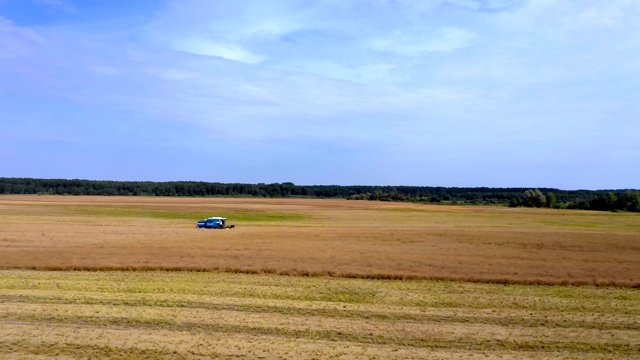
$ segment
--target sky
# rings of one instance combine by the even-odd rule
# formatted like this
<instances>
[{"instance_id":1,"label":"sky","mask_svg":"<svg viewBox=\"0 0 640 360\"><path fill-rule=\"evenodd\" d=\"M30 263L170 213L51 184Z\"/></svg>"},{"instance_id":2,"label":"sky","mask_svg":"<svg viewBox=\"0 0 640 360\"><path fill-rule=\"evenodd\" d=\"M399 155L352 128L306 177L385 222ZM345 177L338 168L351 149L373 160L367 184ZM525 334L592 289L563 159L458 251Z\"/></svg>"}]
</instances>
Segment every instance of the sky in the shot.
<instances>
[{"instance_id":1,"label":"sky","mask_svg":"<svg viewBox=\"0 0 640 360\"><path fill-rule=\"evenodd\" d=\"M19 177L148 181L195 181L257 183L291 182L302 185L403 185L465 187L547 187L565 189L640 189L640 0L135 0L0 0L0 177Z\"/></svg>"}]
</instances>

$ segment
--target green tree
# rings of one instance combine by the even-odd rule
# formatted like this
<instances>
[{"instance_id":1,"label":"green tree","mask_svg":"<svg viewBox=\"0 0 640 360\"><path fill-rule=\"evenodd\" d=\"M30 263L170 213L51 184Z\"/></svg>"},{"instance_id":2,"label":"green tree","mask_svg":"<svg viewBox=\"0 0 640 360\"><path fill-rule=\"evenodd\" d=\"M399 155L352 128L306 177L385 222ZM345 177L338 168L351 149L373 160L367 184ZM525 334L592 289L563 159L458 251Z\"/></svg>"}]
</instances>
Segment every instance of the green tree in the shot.
<instances>
[{"instance_id":1,"label":"green tree","mask_svg":"<svg viewBox=\"0 0 640 360\"><path fill-rule=\"evenodd\" d=\"M628 206L627 211L636 212L640 212L640 193L636 193L632 195L632 198Z\"/></svg>"},{"instance_id":2,"label":"green tree","mask_svg":"<svg viewBox=\"0 0 640 360\"><path fill-rule=\"evenodd\" d=\"M607 211L611 211L616 209L616 204L618 203L617 198L613 193L610 192L606 194L600 194L589 201L589 208L593 210Z\"/></svg>"},{"instance_id":3,"label":"green tree","mask_svg":"<svg viewBox=\"0 0 640 360\"><path fill-rule=\"evenodd\" d=\"M618 197L615 205L616 209L633 212L640 212L640 193L635 192L635 193L629 190L624 193Z\"/></svg>"},{"instance_id":4,"label":"green tree","mask_svg":"<svg viewBox=\"0 0 640 360\"><path fill-rule=\"evenodd\" d=\"M557 202L556 197L552 192L548 192L546 195L545 207L550 208L555 208Z\"/></svg>"},{"instance_id":5,"label":"green tree","mask_svg":"<svg viewBox=\"0 0 640 360\"><path fill-rule=\"evenodd\" d=\"M542 207L545 203L546 199L542 192L538 189L533 190L529 189L530 190L526 190L524 194L523 205L527 207Z\"/></svg>"}]
</instances>

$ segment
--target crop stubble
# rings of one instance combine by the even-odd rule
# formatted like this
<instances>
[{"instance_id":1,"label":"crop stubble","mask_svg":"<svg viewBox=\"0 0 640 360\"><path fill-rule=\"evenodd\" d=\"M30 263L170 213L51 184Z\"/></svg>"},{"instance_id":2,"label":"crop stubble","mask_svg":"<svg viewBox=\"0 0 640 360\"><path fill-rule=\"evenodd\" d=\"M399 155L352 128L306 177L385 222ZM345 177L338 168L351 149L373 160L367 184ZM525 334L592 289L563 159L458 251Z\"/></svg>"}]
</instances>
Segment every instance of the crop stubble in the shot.
<instances>
[{"instance_id":1,"label":"crop stubble","mask_svg":"<svg viewBox=\"0 0 640 360\"><path fill-rule=\"evenodd\" d=\"M483 284L441 281L394 281L196 272L73 272L2 270L0 274L0 358L164 358L240 358L437 359L601 359L640 358L640 294L637 289L592 287Z\"/></svg>"},{"instance_id":2,"label":"crop stubble","mask_svg":"<svg viewBox=\"0 0 640 360\"><path fill-rule=\"evenodd\" d=\"M640 214L494 207L432 205L338 200L116 197L2 196L0 200L0 268L113 270L130 269L203 270L380 278L450 279L531 284L580 284L640 286ZM226 216L238 228L226 231L194 229L196 219L214 215Z\"/></svg>"}]
</instances>

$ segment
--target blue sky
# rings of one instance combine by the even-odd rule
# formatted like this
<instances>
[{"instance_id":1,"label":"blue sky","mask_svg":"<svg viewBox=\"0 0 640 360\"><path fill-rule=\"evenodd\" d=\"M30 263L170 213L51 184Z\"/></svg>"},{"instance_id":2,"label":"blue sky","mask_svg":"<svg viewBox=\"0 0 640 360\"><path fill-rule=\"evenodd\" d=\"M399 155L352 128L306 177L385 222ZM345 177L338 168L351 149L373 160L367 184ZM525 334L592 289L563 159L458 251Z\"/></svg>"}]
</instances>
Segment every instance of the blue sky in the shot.
<instances>
[{"instance_id":1,"label":"blue sky","mask_svg":"<svg viewBox=\"0 0 640 360\"><path fill-rule=\"evenodd\" d=\"M80 0L0 0L0 177L18 177L169 181L180 180L258 183L291 182L299 184L550 187L566 189L613 189L640 188L640 1L634 0L304 0L237 1L233 0L98 1Z\"/></svg>"}]
</instances>

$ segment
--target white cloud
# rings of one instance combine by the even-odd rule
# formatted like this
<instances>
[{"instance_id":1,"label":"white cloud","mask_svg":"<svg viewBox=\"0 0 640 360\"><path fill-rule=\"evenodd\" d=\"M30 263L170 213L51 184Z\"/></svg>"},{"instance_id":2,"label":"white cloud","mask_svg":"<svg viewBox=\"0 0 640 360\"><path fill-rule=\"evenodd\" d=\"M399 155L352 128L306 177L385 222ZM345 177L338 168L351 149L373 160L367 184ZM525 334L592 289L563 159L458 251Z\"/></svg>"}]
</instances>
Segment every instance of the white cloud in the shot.
<instances>
[{"instance_id":1,"label":"white cloud","mask_svg":"<svg viewBox=\"0 0 640 360\"><path fill-rule=\"evenodd\" d=\"M219 43L202 38L192 37L176 42L174 45L174 49L181 51L201 55L221 57L230 60L250 64L255 64L263 61L263 57L252 53L236 45Z\"/></svg>"},{"instance_id":2,"label":"white cloud","mask_svg":"<svg viewBox=\"0 0 640 360\"><path fill-rule=\"evenodd\" d=\"M236 25L231 31L220 29L220 26L211 26L216 30L225 33L223 36L231 40L238 41L244 41L252 39L273 39L285 34L293 32L299 29L303 26L289 18L280 18L275 16L271 18L262 18L244 19L238 23Z\"/></svg>"},{"instance_id":3,"label":"white cloud","mask_svg":"<svg viewBox=\"0 0 640 360\"><path fill-rule=\"evenodd\" d=\"M327 76L355 80L360 69L377 67L382 76L367 76L371 79L390 78L388 69L395 66L392 59L376 59L369 51L385 52L392 56L417 56L429 53L446 53L470 46L478 35L469 30L458 26L424 26L424 17L430 16L445 0L428 2L418 1L375 1L349 2L331 1L314 3L290 1L274 1L267 4L259 1L251 1L241 6L227 1L211 3L206 1L193 0L171 4L147 28L149 34L160 42L169 41L175 49L203 55L215 56L250 64L268 61L270 66L281 69L288 63L296 66L290 70L300 71L300 63L317 75L323 68L327 70ZM311 70L310 64L319 65Z\"/></svg>"},{"instance_id":4,"label":"white cloud","mask_svg":"<svg viewBox=\"0 0 640 360\"><path fill-rule=\"evenodd\" d=\"M378 84L393 83L402 80L402 76L394 73L395 65L391 63L384 63L380 62L376 63L351 65L343 64L328 60L301 60L297 61L285 61L277 66L282 70L293 71L330 78L368 84Z\"/></svg>"},{"instance_id":5,"label":"white cloud","mask_svg":"<svg viewBox=\"0 0 640 360\"><path fill-rule=\"evenodd\" d=\"M447 3L458 6L470 9L477 10L493 12L508 10L519 7L528 0L447 0Z\"/></svg>"},{"instance_id":6,"label":"white cloud","mask_svg":"<svg viewBox=\"0 0 640 360\"><path fill-rule=\"evenodd\" d=\"M463 48L468 47L477 36L473 33L465 29L454 27L444 27L439 29L433 30L422 28L416 28L397 30L390 36L372 39L366 42L365 46L374 50L379 51L393 52L405 56L416 56L427 53L451 52Z\"/></svg>"},{"instance_id":7,"label":"white cloud","mask_svg":"<svg viewBox=\"0 0 640 360\"><path fill-rule=\"evenodd\" d=\"M595 30L621 28L637 28L640 24L640 2L633 0L603 1L595 0L588 0L577 2L546 0L531 0L512 11L495 15L492 21L511 31L519 31L534 32L538 34L554 34L558 36L562 36L569 32L586 31L590 32Z\"/></svg>"}]
</instances>

